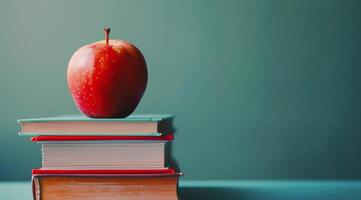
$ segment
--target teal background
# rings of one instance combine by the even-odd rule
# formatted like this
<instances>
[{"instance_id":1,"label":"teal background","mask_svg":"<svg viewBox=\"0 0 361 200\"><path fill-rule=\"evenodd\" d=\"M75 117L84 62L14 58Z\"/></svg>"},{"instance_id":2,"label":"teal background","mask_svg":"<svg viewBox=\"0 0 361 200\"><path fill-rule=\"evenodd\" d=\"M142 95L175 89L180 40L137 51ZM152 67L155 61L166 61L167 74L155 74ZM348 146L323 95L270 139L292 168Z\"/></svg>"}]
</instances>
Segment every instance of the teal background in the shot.
<instances>
[{"instance_id":1,"label":"teal background","mask_svg":"<svg viewBox=\"0 0 361 200\"><path fill-rule=\"evenodd\" d=\"M361 178L361 55L361 20L361 1L322 0L226 1L146 1L69 1L19 1L1 0L0 6L0 180L15 180L30 179L30 169L40 166L40 146L32 143L26 138L17 136L20 127L16 124L16 119L79 113L76 108L67 90L66 77L67 62L74 51L82 45L103 39L102 27L109 25L112 29L111 37L130 41L141 49L147 61L149 73L149 82L145 95L137 109L136 113L172 113L176 115L175 125L177 130L174 148L174 154L185 174L184 179L354 179Z\"/></svg>"}]
</instances>

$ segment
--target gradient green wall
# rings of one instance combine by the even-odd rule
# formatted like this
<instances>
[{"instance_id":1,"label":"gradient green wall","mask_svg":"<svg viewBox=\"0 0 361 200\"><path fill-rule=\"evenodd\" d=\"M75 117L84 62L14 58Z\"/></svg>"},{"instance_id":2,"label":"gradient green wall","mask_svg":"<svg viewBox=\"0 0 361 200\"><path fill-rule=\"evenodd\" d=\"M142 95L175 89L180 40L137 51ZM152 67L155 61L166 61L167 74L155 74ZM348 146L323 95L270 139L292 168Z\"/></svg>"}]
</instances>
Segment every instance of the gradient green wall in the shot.
<instances>
[{"instance_id":1,"label":"gradient green wall","mask_svg":"<svg viewBox=\"0 0 361 200\"><path fill-rule=\"evenodd\" d=\"M238 1L147 1L45 1L21 1L1 0L0 6L0 180L30 179L31 168L40 166L40 146L32 143L26 138L16 136L19 129L16 119L23 118L79 113L76 108L67 90L66 79L67 62L74 51L82 45L103 39L103 27L108 25L112 28L111 37L130 41L141 49L147 61L149 70L149 85L136 113L172 113L176 115L175 125L178 129L174 146L174 154L185 174L184 179L258 179L361 178L361 17L361 1L310 0Z\"/></svg>"}]
</instances>

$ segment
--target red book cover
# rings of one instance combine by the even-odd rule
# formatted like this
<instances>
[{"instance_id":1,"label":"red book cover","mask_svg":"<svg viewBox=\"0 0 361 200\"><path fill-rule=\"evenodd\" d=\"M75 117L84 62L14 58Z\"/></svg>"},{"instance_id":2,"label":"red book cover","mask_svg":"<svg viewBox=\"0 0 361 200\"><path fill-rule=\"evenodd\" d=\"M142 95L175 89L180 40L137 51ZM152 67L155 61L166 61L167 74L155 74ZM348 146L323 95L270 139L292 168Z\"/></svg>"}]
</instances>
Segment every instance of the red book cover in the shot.
<instances>
[{"instance_id":1,"label":"red book cover","mask_svg":"<svg viewBox=\"0 0 361 200\"><path fill-rule=\"evenodd\" d=\"M33 169L32 172L33 175L63 175L67 174L72 175L120 175L144 175L159 174L172 175L176 173L176 172L173 168L163 169L144 169L118 170L107 170L109 169L101 170L74 170L70 170L44 169L40 168L38 169Z\"/></svg>"},{"instance_id":2,"label":"red book cover","mask_svg":"<svg viewBox=\"0 0 361 200\"><path fill-rule=\"evenodd\" d=\"M164 169L149 169L137 170L139 169L133 170L64 170L44 169L41 168L37 169L33 169L32 171L32 175L35 176L60 176L64 175L71 176L164 176L177 175L181 175L180 173L175 171L176 170L172 168Z\"/></svg>"},{"instance_id":3,"label":"red book cover","mask_svg":"<svg viewBox=\"0 0 361 200\"><path fill-rule=\"evenodd\" d=\"M52 141L91 141L110 140L142 140L163 141L170 141L174 139L174 138L173 134L166 134L168 135L156 136L36 136L31 138L32 143L33 142Z\"/></svg>"}]
</instances>

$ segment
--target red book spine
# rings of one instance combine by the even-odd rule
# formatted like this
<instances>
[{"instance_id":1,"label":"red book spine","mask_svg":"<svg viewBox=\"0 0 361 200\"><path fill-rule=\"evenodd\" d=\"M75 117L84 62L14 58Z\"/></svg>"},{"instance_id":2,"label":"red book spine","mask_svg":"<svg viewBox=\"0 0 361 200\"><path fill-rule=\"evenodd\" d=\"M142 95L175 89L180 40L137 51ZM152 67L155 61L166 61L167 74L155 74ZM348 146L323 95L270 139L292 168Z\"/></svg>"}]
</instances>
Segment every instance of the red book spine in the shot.
<instances>
[{"instance_id":1,"label":"red book spine","mask_svg":"<svg viewBox=\"0 0 361 200\"><path fill-rule=\"evenodd\" d=\"M176 171L172 168L162 169L152 169L132 170L134 169L126 170L63 170L47 169L43 169L39 168L41 169L33 169L32 172L33 175L50 174L174 174L175 172Z\"/></svg>"},{"instance_id":2,"label":"red book spine","mask_svg":"<svg viewBox=\"0 0 361 200\"><path fill-rule=\"evenodd\" d=\"M166 134L168 135L158 136L36 136L31 138L32 143L33 142L50 141L88 141L107 140L142 140L163 141L170 141L174 139L174 138L173 134Z\"/></svg>"}]
</instances>

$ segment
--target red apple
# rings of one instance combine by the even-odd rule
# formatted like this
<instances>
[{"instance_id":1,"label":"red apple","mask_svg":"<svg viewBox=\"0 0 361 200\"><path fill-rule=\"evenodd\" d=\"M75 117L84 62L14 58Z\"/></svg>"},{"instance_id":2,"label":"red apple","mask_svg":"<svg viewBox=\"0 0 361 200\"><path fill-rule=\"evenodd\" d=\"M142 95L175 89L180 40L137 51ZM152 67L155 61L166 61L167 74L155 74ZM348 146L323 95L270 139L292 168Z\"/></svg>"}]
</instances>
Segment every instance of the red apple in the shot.
<instances>
[{"instance_id":1,"label":"red apple","mask_svg":"<svg viewBox=\"0 0 361 200\"><path fill-rule=\"evenodd\" d=\"M106 39L101 41L86 45L78 49L72 56L68 65L67 76L68 86L71 94L79 110L89 117L94 118L119 118L126 117L134 111L144 94L147 83L147 68L145 60L140 50L128 42L117 40L109 40L110 28L104 28Z\"/></svg>"}]
</instances>

